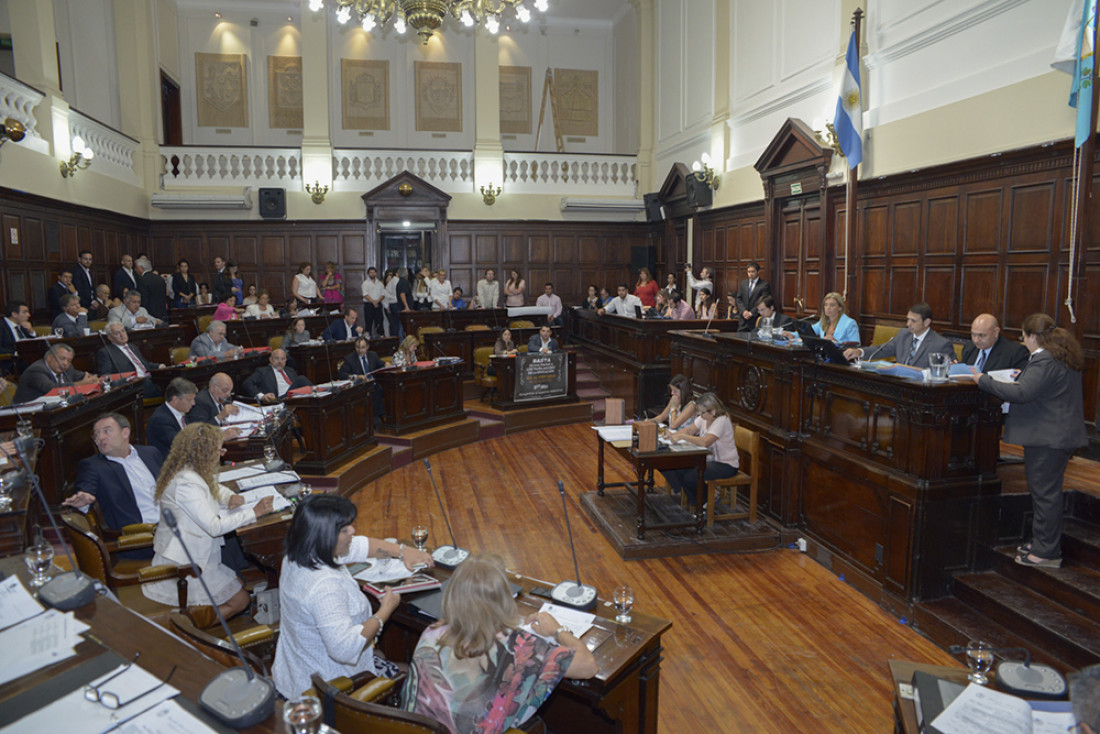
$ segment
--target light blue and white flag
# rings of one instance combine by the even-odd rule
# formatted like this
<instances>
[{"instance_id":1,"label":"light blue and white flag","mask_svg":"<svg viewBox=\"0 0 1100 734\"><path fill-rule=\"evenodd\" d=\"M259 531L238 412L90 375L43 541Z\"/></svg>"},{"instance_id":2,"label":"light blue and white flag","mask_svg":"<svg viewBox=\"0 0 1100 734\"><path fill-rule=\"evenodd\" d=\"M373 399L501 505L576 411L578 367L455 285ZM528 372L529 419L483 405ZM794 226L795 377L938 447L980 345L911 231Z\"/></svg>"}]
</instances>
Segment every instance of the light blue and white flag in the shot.
<instances>
[{"instance_id":1,"label":"light blue and white flag","mask_svg":"<svg viewBox=\"0 0 1100 734\"><path fill-rule=\"evenodd\" d=\"M846 55L846 67L842 82L834 116L834 125L840 147L847 160L850 169L854 169L862 161L862 110L860 80L859 55L855 33L852 32Z\"/></svg>"},{"instance_id":2,"label":"light blue and white flag","mask_svg":"<svg viewBox=\"0 0 1100 734\"><path fill-rule=\"evenodd\" d=\"M1075 29L1075 50L1073 76L1069 101L1069 105L1077 109L1075 137L1075 147L1079 148L1090 138L1092 131L1092 83L1094 76L1094 51L1091 44L1096 14L1096 0L1085 0L1082 4L1080 20Z\"/></svg>"}]
</instances>

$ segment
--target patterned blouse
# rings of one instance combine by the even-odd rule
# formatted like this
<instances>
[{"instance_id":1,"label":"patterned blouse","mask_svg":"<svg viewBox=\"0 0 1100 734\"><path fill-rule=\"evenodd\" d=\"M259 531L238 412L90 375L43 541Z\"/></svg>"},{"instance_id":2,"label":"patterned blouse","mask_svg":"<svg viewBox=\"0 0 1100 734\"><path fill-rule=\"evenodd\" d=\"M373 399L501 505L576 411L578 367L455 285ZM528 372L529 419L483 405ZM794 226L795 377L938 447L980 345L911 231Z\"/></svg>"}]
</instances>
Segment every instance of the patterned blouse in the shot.
<instances>
[{"instance_id":1,"label":"patterned blouse","mask_svg":"<svg viewBox=\"0 0 1100 734\"><path fill-rule=\"evenodd\" d=\"M428 627L421 637L413 656L403 693L403 709L437 719L453 734L495 734L520 725L532 716L561 680L573 658L572 650L520 629L499 633L495 645L487 654L472 658L458 659L451 648L439 645L446 625Z\"/></svg>"}]
</instances>

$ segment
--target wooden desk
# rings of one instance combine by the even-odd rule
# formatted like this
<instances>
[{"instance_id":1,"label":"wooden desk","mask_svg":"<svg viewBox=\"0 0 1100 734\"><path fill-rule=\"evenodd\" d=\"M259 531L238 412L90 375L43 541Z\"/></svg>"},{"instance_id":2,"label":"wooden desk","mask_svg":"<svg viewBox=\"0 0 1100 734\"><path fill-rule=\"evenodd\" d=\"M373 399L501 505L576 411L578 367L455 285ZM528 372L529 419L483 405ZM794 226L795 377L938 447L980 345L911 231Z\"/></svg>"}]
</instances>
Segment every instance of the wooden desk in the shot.
<instances>
[{"instance_id":1,"label":"wooden desk","mask_svg":"<svg viewBox=\"0 0 1100 734\"><path fill-rule=\"evenodd\" d=\"M508 327L511 320L505 307L495 309L454 309L445 311L437 310L416 310L400 313L400 319L406 334L417 335L420 328L427 326L439 327L448 330L462 331L468 326L473 324L486 325L498 331Z\"/></svg>"},{"instance_id":2,"label":"wooden desk","mask_svg":"<svg viewBox=\"0 0 1100 734\"><path fill-rule=\"evenodd\" d=\"M895 716L895 734L920 734L921 730L918 726L914 699L901 697L900 684L911 684L913 675L917 670L967 686L968 668L953 666L938 666L892 659L887 661L895 694L893 704Z\"/></svg>"},{"instance_id":3,"label":"wooden desk","mask_svg":"<svg viewBox=\"0 0 1100 734\"><path fill-rule=\"evenodd\" d=\"M624 626L614 622L614 609L601 603L593 613L597 615L594 626L582 639L590 646L599 666L597 676L588 680L562 680L539 712L550 730L556 732L582 732L586 734L656 734L661 655L661 636L671 628L672 622L634 611L631 625ZM410 608L403 600L386 625L380 647L391 660L410 660L421 633L433 621ZM510 574L509 579L523 588L516 601L522 616L538 610L545 599L531 595L530 591L554 585L531 578ZM436 568L428 572L444 580L450 572Z\"/></svg>"},{"instance_id":4,"label":"wooden desk","mask_svg":"<svg viewBox=\"0 0 1100 734\"><path fill-rule=\"evenodd\" d=\"M18 343L18 353L28 366L35 361L43 358L48 350L48 344L66 343L74 349L73 367L86 372L97 373L96 356L99 349L110 343L105 336L94 333L74 339L37 339L23 340ZM130 331L131 344L140 346L141 352L146 358L155 363L171 364L171 350L175 347L189 345L186 330L179 326L170 326L160 328Z\"/></svg>"},{"instance_id":5,"label":"wooden desk","mask_svg":"<svg viewBox=\"0 0 1100 734\"><path fill-rule=\"evenodd\" d=\"M297 471L312 474L325 474L354 455L376 444L373 427L375 382L356 382L349 387L313 395L288 398L287 405L293 406L300 421L306 450L294 465Z\"/></svg>"},{"instance_id":6,"label":"wooden desk","mask_svg":"<svg viewBox=\"0 0 1100 734\"><path fill-rule=\"evenodd\" d=\"M326 343L299 345L291 347L287 352L294 362L293 366L299 374L306 376L314 385L337 380L340 366L347 355L354 353L354 341L335 341ZM369 349L376 352L380 357L392 355L397 349L398 339L390 337L385 337L370 340Z\"/></svg>"},{"instance_id":7,"label":"wooden desk","mask_svg":"<svg viewBox=\"0 0 1100 734\"><path fill-rule=\"evenodd\" d=\"M268 347L270 338L278 336L284 336L297 318L274 318L272 319L238 319L226 321L226 339L232 344L245 347ZM307 331L314 337L319 338L331 320L337 317L327 315L321 315L304 317Z\"/></svg>"},{"instance_id":8,"label":"wooden desk","mask_svg":"<svg viewBox=\"0 0 1100 734\"><path fill-rule=\"evenodd\" d=\"M577 402L576 385L576 353L571 351L566 353L568 366L568 380L567 395L559 397L517 402L513 399L516 377L516 357L494 356L490 358L490 364L495 369L497 378L497 388L491 403L493 407L502 410L511 410L521 408L571 403Z\"/></svg>"},{"instance_id":9,"label":"wooden desk","mask_svg":"<svg viewBox=\"0 0 1100 734\"><path fill-rule=\"evenodd\" d=\"M608 483L604 481L605 447L609 442L603 440L597 431L595 436L598 444L598 467L596 488L599 496L603 496L607 487L623 487L635 494L638 513L636 531L638 539L643 539L646 530L694 528L697 533L702 533L705 521L705 514L702 507L706 492L704 476L709 449L695 447L659 450L654 452L641 452L632 447L621 447L611 443L611 447L631 463L635 471L635 482ZM654 471L689 468L695 466L697 479L695 512L691 521L685 522L647 525L645 516L646 504L646 495L654 489Z\"/></svg>"},{"instance_id":10,"label":"wooden desk","mask_svg":"<svg viewBox=\"0 0 1100 734\"><path fill-rule=\"evenodd\" d=\"M434 359L443 356L451 356L460 358L464 379L473 379L474 353L478 347L493 347L502 330L486 329L473 331L457 330L426 333L420 352L427 359ZM526 345L530 337L539 333L539 328L525 328L510 329L514 342L517 346ZM560 338L561 327L553 327L554 334Z\"/></svg>"},{"instance_id":11,"label":"wooden desk","mask_svg":"<svg viewBox=\"0 0 1100 734\"><path fill-rule=\"evenodd\" d=\"M267 430L258 429L249 436L223 442L223 447L227 450L222 459L226 461L240 463L256 460L262 458L264 447L269 444L274 444L280 456L289 457L288 445L292 439L292 430L294 422L294 412L292 408L286 411L276 419L274 426Z\"/></svg>"},{"instance_id":12,"label":"wooden desk","mask_svg":"<svg viewBox=\"0 0 1100 734\"><path fill-rule=\"evenodd\" d=\"M163 369L153 370L150 377L163 393L170 381L177 377L182 377L196 384L200 390L204 389L212 376L219 372L224 372L230 376L234 383L234 389L239 389L245 379L260 367L269 363L269 353L251 353L238 359L228 358L217 360L207 359L192 365L185 364L171 365Z\"/></svg>"},{"instance_id":13,"label":"wooden desk","mask_svg":"<svg viewBox=\"0 0 1100 734\"><path fill-rule=\"evenodd\" d=\"M458 420L464 418L462 374L460 364L420 368L391 369L376 373L375 378L382 387L385 406L385 414L379 428L384 432L399 435Z\"/></svg>"},{"instance_id":14,"label":"wooden desk","mask_svg":"<svg viewBox=\"0 0 1100 734\"><path fill-rule=\"evenodd\" d=\"M44 443L37 460L38 475L48 503L52 506L60 503L69 493L67 484L75 481L78 461L98 453L91 437L93 424L103 413L116 412L126 416L131 422L134 443L143 443L144 432L141 397L143 390L142 381L121 385L105 394L100 393L63 408L45 409L26 416ZM0 416L0 431L15 430L17 415Z\"/></svg>"}]
</instances>

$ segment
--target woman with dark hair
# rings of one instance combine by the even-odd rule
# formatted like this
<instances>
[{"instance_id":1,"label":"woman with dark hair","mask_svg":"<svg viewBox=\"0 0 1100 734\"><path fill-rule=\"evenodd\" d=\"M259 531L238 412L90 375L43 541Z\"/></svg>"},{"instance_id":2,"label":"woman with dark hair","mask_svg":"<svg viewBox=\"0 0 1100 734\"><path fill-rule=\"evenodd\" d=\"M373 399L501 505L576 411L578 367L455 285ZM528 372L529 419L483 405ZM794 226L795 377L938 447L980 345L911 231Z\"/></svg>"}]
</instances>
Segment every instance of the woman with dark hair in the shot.
<instances>
[{"instance_id":1,"label":"woman with dark hair","mask_svg":"<svg viewBox=\"0 0 1100 734\"><path fill-rule=\"evenodd\" d=\"M638 297L642 302L643 307L649 308L655 306L656 296L659 290L659 285L652 278L649 269L644 267L639 270L639 277L634 290L634 295Z\"/></svg>"},{"instance_id":2,"label":"woman with dark hair","mask_svg":"<svg viewBox=\"0 0 1100 734\"><path fill-rule=\"evenodd\" d=\"M526 285L525 281L519 272L513 269L509 273L509 279L505 282L503 290L505 297L505 306L510 308L521 307L525 306L525 297Z\"/></svg>"},{"instance_id":3,"label":"woman with dark hair","mask_svg":"<svg viewBox=\"0 0 1100 734\"><path fill-rule=\"evenodd\" d=\"M311 342L311 337L306 325L305 319L297 318L292 323L290 328L284 336L283 347L285 349L294 346Z\"/></svg>"},{"instance_id":4,"label":"woman with dark hair","mask_svg":"<svg viewBox=\"0 0 1100 734\"><path fill-rule=\"evenodd\" d=\"M231 285L231 291L235 299L234 305L238 307L243 305L244 291L243 281L238 272L238 265L235 261L231 260L226 263L227 277Z\"/></svg>"},{"instance_id":5,"label":"woman with dark hair","mask_svg":"<svg viewBox=\"0 0 1100 734\"><path fill-rule=\"evenodd\" d=\"M1000 382L986 373L975 372L973 378L979 388L1011 404L1005 422L1003 441L1023 446L1026 476L1034 510L1031 541L1019 547L1015 562L1021 565L1059 568L1061 564L1061 539L1063 528L1062 489L1065 470L1074 451L1087 444L1087 432L1084 420L1082 373L1084 359L1081 347L1068 331L1056 325L1051 317L1041 312L1026 317L1022 324L1023 342L1030 353L1029 361L1011 383Z\"/></svg>"},{"instance_id":6,"label":"woman with dark hair","mask_svg":"<svg viewBox=\"0 0 1100 734\"><path fill-rule=\"evenodd\" d=\"M248 284L246 288L245 296L242 302L243 306L247 307L258 303L258 290L256 284Z\"/></svg>"},{"instance_id":7,"label":"woman with dark hair","mask_svg":"<svg viewBox=\"0 0 1100 734\"><path fill-rule=\"evenodd\" d=\"M669 437L672 442L685 441L710 450L704 474L704 480L723 479L735 476L738 472L739 459L734 437L734 428L727 409L718 397L712 392L706 392L696 402L696 417L692 425L674 433ZM684 492L690 507L696 503L697 473L695 467L661 472L674 492Z\"/></svg>"},{"instance_id":8,"label":"woman with dark hair","mask_svg":"<svg viewBox=\"0 0 1100 734\"><path fill-rule=\"evenodd\" d=\"M604 305L599 296L598 290L596 285L592 284L588 286L587 294L580 304L581 309L595 310L602 307Z\"/></svg>"},{"instance_id":9,"label":"woman with dark hair","mask_svg":"<svg viewBox=\"0 0 1100 734\"><path fill-rule=\"evenodd\" d=\"M398 667L376 654L373 644L400 601L399 595L389 589L381 599L378 612L372 612L370 603L344 564L382 557L399 558L409 570L420 565L433 565L431 555L396 543L355 535L356 507L351 501L338 495L320 494L308 496L298 505L288 530L279 586L281 629L272 672L277 691L284 697L295 698L311 687L310 674L317 672L327 679L368 671L386 677L395 677Z\"/></svg>"},{"instance_id":10,"label":"woman with dark hair","mask_svg":"<svg viewBox=\"0 0 1100 734\"><path fill-rule=\"evenodd\" d=\"M702 290L699 294L699 308L696 315L697 319L707 319L709 320L717 318L717 306L711 294Z\"/></svg>"},{"instance_id":11,"label":"woman with dark hair","mask_svg":"<svg viewBox=\"0 0 1100 734\"><path fill-rule=\"evenodd\" d=\"M562 678L588 679L600 672L596 659L586 646L547 612L538 612L525 619L529 629L524 629L501 558L494 556L471 556L458 566L443 593L441 620L424 631L414 652L403 693L403 709L436 719L454 734L494 734L524 724L553 691Z\"/></svg>"},{"instance_id":12,"label":"woman with dark hair","mask_svg":"<svg viewBox=\"0 0 1100 734\"><path fill-rule=\"evenodd\" d=\"M194 277L189 272L189 262L185 259L181 259L177 265L177 272L171 276L171 284L174 306L178 308L186 308L196 305L196 298L198 294L198 287Z\"/></svg>"},{"instance_id":13,"label":"woman with dark hair","mask_svg":"<svg viewBox=\"0 0 1100 734\"><path fill-rule=\"evenodd\" d=\"M301 262L297 273L292 280L292 294L296 299L300 306L308 306L319 301L319 292L317 284L315 280L312 276L312 265L307 262Z\"/></svg>"},{"instance_id":14,"label":"woman with dark hair","mask_svg":"<svg viewBox=\"0 0 1100 734\"><path fill-rule=\"evenodd\" d=\"M693 393L693 385L690 379L682 374L677 374L670 381L669 388L670 400L662 412L649 421L660 423L668 422L671 430L675 431L682 425L694 419L696 415L696 406Z\"/></svg>"},{"instance_id":15,"label":"woman with dark hair","mask_svg":"<svg viewBox=\"0 0 1100 734\"><path fill-rule=\"evenodd\" d=\"M196 301L196 305L212 305L212 294L210 293L208 284L206 282L199 284L199 289Z\"/></svg>"},{"instance_id":16,"label":"woman with dark hair","mask_svg":"<svg viewBox=\"0 0 1100 734\"><path fill-rule=\"evenodd\" d=\"M336 264L331 261L327 261L324 265L324 271L320 285L322 292L322 300L324 304L328 304L342 306L343 302L343 280L341 274L336 271Z\"/></svg>"}]
</instances>

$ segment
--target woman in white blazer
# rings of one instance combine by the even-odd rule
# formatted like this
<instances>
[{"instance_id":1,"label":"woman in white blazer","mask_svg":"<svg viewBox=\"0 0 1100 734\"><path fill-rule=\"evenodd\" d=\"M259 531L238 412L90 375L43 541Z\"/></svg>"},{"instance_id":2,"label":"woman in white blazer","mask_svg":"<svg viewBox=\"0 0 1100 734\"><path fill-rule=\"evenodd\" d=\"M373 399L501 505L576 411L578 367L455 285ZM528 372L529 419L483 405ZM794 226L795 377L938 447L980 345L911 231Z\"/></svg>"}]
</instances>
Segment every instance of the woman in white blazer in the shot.
<instances>
[{"instance_id":1,"label":"woman in white blazer","mask_svg":"<svg viewBox=\"0 0 1100 734\"><path fill-rule=\"evenodd\" d=\"M272 511L272 497L265 498L251 510L243 509L244 499L216 481L224 433L218 427L202 423L192 423L181 430L174 440L157 482L155 498L163 516L155 532L153 565L169 564L184 565L188 563L187 554L163 518L165 510L170 509L176 517L180 533L223 615L228 619L249 607L250 598L235 573L221 562L222 536ZM167 580L141 586L143 593L152 600L171 605L177 605L178 597L175 580ZM209 601L196 578L188 578L188 606L208 606ZM205 621L212 620L214 614L194 610L192 616Z\"/></svg>"}]
</instances>

